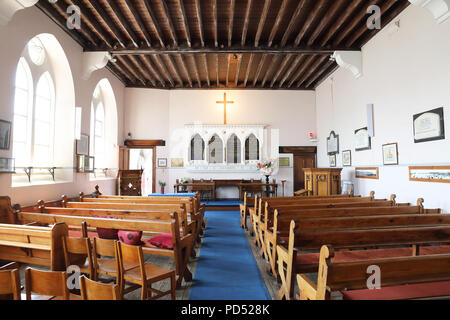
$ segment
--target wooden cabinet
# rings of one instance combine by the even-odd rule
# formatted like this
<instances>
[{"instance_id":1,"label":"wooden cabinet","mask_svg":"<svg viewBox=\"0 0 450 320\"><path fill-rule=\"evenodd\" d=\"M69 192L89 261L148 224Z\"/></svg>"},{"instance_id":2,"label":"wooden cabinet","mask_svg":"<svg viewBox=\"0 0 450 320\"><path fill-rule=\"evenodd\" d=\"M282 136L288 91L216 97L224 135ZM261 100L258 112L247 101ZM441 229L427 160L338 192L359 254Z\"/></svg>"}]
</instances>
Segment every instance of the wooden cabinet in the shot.
<instances>
[{"instance_id":1,"label":"wooden cabinet","mask_svg":"<svg viewBox=\"0 0 450 320\"><path fill-rule=\"evenodd\" d=\"M118 189L117 193L118 195L133 196L141 196L142 194L141 190L142 176L143 170L120 170L118 174L118 186L117 184Z\"/></svg>"},{"instance_id":2,"label":"wooden cabinet","mask_svg":"<svg viewBox=\"0 0 450 320\"><path fill-rule=\"evenodd\" d=\"M335 195L341 193L341 168L307 168L303 169L305 176L305 189L308 195L321 196Z\"/></svg>"}]
</instances>

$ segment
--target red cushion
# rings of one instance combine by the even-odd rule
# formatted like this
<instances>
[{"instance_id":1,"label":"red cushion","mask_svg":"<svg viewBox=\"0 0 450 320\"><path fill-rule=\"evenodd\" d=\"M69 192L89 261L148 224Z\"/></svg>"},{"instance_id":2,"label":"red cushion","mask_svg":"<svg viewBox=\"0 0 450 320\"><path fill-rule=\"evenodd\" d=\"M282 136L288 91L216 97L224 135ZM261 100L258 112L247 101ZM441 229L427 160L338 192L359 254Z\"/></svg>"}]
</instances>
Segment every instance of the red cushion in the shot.
<instances>
[{"instance_id":1,"label":"red cushion","mask_svg":"<svg viewBox=\"0 0 450 320\"><path fill-rule=\"evenodd\" d=\"M435 282L416 284L386 287L376 290L371 290L367 289L361 290L341 291L345 300L399 300L412 299L436 297L450 296L450 281L444 281L442 282Z\"/></svg>"},{"instance_id":2,"label":"red cushion","mask_svg":"<svg viewBox=\"0 0 450 320\"><path fill-rule=\"evenodd\" d=\"M97 231L99 238L104 239L108 239L117 240L118 238L118 230L116 229L103 228L97 227ZM114 219L113 217L105 216L95 216L93 217L99 218L110 219Z\"/></svg>"},{"instance_id":3,"label":"red cushion","mask_svg":"<svg viewBox=\"0 0 450 320\"><path fill-rule=\"evenodd\" d=\"M169 249L173 249L173 245L172 234L168 233L164 233L155 236L148 240L147 241L152 245L160 248Z\"/></svg>"},{"instance_id":4,"label":"red cushion","mask_svg":"<svg viewBox=\"0 0 450 320\"><path fill-rule=\"evenodd\" d=\"M135 231L119 230L118 233L118 237L120 241L126 244L133 245L140 245L141 243L142 231Z\"/></svg>"}]
</instances>

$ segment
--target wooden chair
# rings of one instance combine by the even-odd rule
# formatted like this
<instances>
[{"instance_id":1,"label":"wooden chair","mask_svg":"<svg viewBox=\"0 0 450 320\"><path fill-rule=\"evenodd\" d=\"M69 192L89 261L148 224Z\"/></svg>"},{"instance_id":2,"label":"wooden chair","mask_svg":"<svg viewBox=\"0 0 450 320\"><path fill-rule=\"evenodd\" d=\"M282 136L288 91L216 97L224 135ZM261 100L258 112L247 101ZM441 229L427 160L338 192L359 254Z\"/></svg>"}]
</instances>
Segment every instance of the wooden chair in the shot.
<instances>
[{"instance_id":1,"label":"wooden chair","mask_svg":"<svg viewBox=\"0 0 450 320\"><path fill-rule=\"evenodd\" d=\"M84 276L80 276L79 280L82 300L121 300L120 289L119 285L115 284L107 284L90 280Z\"/></svg>"},{"instance_id":2,"label":"wooden chair","mask_svg":"<svg viewBox=\"0 0 450 320\"><path fill-rule=\"evenodd\" d=\"M103 239L97 238L93 238L93 243L92 247L93 251L93 280L98 281L99 279L99 274L114 277L116 280L116 284L120 285L119 262L117 254L117 249L115 244L116 240Z\"/></svg>"},{"instance_id":3,"label":"wooden chair","mask_svg":"<svg viewBox=\"0 0 450 320\"><path fill-rule=\"evenodd\" d=\"M89 278L92 278L94 274L94 266L92 256L92 246L89 238L82 237L84 238L65 237L63 243L65 263L66 263L66 268L72 265L75 265L79 267L81 273L89 275Z\"/></svg>"},{"instance_id":4,"label":"wooden chair","mask_svg":"<svg viewBox=\"0 0 450 320\"><path fill-rule=\"evenodd\" d=\"M33 269L29 267L25 270L25 276L26 298L28 300L79 300L81 297L70 293L67 284L67 273L60 271L44 271ZM32 298L32 293L36 293L38 295Z\"/></svg>"},{"instance_id":5,"label":"wooden chair","mask_svg":"<svg viewBox=\"0 0 450 320\"><path fill-rule=\"evenodd\" d=\"M0 300L8 300L12 299L17 300L21 300L21 293L20 276L18 268L9 269L12 267L17 266L17 264L9 264L0 268Z\"/></svg>"},{"instance_id":6,"label":"wooden chair","mask_svg":"<svg viewBox=\"0 0 450 320\"><path fill-rule=\"evenodd\" d=\"M121 291L123 291L123 287L126 281L136 284L141 285L141 299L144 300L148 299L153 300L157 299L166 295L171 294L171 299L175 301L176 280L174 271L172 271L160 268L150 263L145 263L142 247L140 246L127 245L117 241L117 246L119 261L121 278ZM152 288L152 284L168 278L171 278L171 290L163 292ZM129 267L134 264L138 267ZM157 294L153 297L153 293Z\"/></svg>"}]
</instances>

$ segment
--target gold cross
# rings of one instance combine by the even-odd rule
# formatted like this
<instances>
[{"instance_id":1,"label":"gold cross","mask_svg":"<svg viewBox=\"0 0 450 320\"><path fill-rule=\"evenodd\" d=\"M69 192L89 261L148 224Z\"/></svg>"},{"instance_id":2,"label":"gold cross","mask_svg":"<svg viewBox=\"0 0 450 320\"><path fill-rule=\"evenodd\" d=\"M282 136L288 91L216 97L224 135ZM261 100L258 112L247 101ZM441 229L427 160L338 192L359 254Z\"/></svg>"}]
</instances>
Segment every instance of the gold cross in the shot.
<instances>
[{"instance_id":1,"label":"gold cross","mask_svg":"<svg viewBox=\"0 0 450 320\"><path fill-rule=\"evenodd\" d=\"M224 101L218 101L215 103L220 104L224 104L224 122L225 126L227 124L226 115L226 110L227 104L234 104L234 101L227 101L226 97L226 93L224 93Z\"/></svg>"}]
</instances>

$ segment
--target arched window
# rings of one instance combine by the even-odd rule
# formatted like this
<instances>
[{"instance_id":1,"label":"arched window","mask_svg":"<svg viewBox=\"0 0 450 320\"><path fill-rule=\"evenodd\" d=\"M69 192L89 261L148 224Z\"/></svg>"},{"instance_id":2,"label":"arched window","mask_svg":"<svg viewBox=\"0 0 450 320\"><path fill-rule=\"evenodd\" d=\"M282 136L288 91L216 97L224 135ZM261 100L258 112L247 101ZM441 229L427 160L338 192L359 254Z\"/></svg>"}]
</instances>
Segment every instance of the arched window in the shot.
<instances>
[{"instance_id":1,"label":"arched window","mask_svg":"<svg viewBox=\"0 0 450 320\"><path fill-rule=\"evenodd\" d=\"M191 161L200 160L204 160L205 141L204 143L204 141L199 134L197 134L191 139L190 150L190 159Z\"/></svg>"},{"instance_id":2,"label":"arched window","mask_svg":"<svg viewBox=\"0 0 450 320\"><path fill-rule=\"evenodd\" d=\"M241 163L241 143L239 139L236 135L237 134L232 134L229 138L227 142L227 163L233 164L237 164Z\"/></svg>"},{"instance_id":3,"label":"arched window","mask_svg":"<svg viewBox=\"0 0 450 320\"><path fill-rule=\"evenodd\" d=\"M208 144L209 152L208 163L222 163L224 162L223 153L223 143L219 136L215 133L211 138Z\"/></svg>"},{"instance_id":4,"label":"arched window","mask_svg":"<svg viewBox=\"0 0 450 320\"><path fill-rule=\"evenodd\" d=\"M95 89L92 102L91 115L91 135L93 138L91 147L95 158L95 164L97 168L101 168L105 167L104 164L105 142L105 112L103 96L101 88L99 86Z\"/></svg>"},{"instance_id":5,"label":"arched window","mask_svg":"<svg viewBox=\"0 0 450 320\"><path fill-rule=\"evenodd\" d=\"M259 160L259 142L255 135L253 134L252 134L246 139L245 144L245 159L246 161Z\"/></svg>"},{"instance_id":6,"label":"arched window","mask_svg":"<svg viewBox=\"0 0 450 320\"><path fill-rule=\"evenodd\" d=\"M33 95L33 82L31 72L28 63L24 58L20 58L16 72L15 85L14 112L14 121L13 156L16 160L16 166L25 166L30 164L28 162L31 158L31 135L32 117Z\"/></svg>"}]
</instances>

